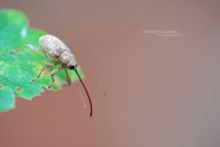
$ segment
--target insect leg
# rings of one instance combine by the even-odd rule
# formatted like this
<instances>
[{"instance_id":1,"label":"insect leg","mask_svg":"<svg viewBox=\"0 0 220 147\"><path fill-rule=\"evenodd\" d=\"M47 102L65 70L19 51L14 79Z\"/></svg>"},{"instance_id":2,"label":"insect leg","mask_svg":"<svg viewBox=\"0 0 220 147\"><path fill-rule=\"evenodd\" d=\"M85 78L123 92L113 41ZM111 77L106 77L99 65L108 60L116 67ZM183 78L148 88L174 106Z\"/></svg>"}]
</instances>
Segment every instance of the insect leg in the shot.
<instances>
[{"instance_id":1,"label":"insect leg","mask_svg":"<svg viewBox=\"0 0 220 147\"><path fill-rule=\"evenodd\" d=\"M25 49L29 49L33 52L39 55L41 55L45 52L40 48L38 48L30 44L26 44L23 48ZM45 56L46 56L46 55L45 54Z\"/></svg>"},{"instance_id":2,"label":"insect leg","mask_svg":"<svg viewBox=\"0 0 220 147\"><path fill-rule=\"evenodd\" d=\"M47 63L46 64L47 67L52 67L56 65L57 64Z\"/></svg>"},{"instance_id":3,"label":"insect leg","mask_svg":"<svg viewBox=\"0 0 220 147\"><path fill-rule=\"evenodd\" d=\"M68 72L66 68L64 68L66 76L66 81L70 86L71 82L71 79Z\"/></svg>"},{"instance_id":4,"label":"insect leg","mask_svg":"<svg viewBox=\"0 0 220 147\"><path fill-rule=\"evenodd\" d=\"M44 67L43 67L40 72L37 76L37 77L34 78L30 80L30 84L31 83L35 81L40 78L42 74L46 68Z\"/></svg>"},{"instance_id":5,"label":"insect leg","mask_svg":"<svg viewBox=\"0 0 220 147\"><path fill-rule=\"evenodd\" d=\"M40 49L35 47L34 46L30 44L27 44L23 46L14 50L10 50L9 53L14 54L15 54L22 51L23 49L27 49L27 48L36 53L38 53Z\"/></svg>"},{"instance_id":6,"label":"insect leg","mask_svg":"<svg viewBox=\"0 0 220 147\"><path fill-rule=\"evenodd\" d=\"M30 44L28 44L24 46L30 49L35 52L38 52L39 50L39 49Z\"/></svg>"},{"instance_id":7,"label":"insect leg","mask_svg":"<svg viewBox=\"0 0 220 147\"><path fill-rule=\"evenodd\" d=\"M55 81L54 76L54 75L58 73L62 66L59 66L59 67L53 70L49 75L51 76L51 80L52 80L48 86L48 90L50 88Z\"/></svg>"},{"instance_id":8,"label":"insect leg","mask_svg":"<svg viewBox=\"0 0 220 147\"><path fill-rule=\"evenodd\" d=\"M37 77L34 78L30 80L30 84L31 83L35 81L40 78L42 74L46 68L47 67L43 67L40 72L37 76ZM53 67L54 65L55 64L46 63L46 66L49 67Z\"/></svg>"}]
</instances>

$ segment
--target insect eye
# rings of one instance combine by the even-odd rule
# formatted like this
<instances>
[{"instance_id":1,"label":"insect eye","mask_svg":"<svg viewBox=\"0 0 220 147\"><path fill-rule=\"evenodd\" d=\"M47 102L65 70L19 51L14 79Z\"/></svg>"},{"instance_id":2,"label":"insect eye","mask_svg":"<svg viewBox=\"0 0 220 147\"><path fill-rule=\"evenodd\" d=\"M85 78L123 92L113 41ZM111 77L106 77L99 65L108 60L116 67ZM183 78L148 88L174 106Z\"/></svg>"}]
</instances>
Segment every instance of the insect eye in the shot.
<instances>
[{"instance_id":1,"label":"insect eye","mask_svg":"<svg viewBox=\"0 0 220 147\"><path fill-rule=\"evenodd\" d=\"M74 70L75 68L75 66L73 65L71 65L67 68Z\"/></svg>"}]
</instances>

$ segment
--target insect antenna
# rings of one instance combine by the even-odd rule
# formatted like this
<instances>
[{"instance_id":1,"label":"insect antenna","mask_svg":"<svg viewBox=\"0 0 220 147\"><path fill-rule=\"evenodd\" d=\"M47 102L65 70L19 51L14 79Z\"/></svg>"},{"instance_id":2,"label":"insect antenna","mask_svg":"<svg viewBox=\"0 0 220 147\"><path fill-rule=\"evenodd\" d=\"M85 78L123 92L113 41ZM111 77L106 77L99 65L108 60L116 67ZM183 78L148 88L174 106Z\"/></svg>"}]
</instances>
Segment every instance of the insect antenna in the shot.
<instances>
[{"instance_id":1,"label":"insect antenna","mask_svg":"<svg viewBox=\"0 0 220 147\"><path fill-rule=\"evenodd\" d=\"M92 116L93 110L91 98L87 89L85 85L78 72L76 68L73 70L77 73L76 74L80 81L82 86L83 86L84 89L88 98L90 106L90 118Z\"/></svg>"},{"instance_id":2,"label":"insect antenna","mask_svg":"<svg viewBox=\"0 0 220 147\"><path fill-rule=\"evenodd\" d=\"M78 89L81 99L82 100L84 109L86 109L87 108L85 100L85 97L83 95L82 90L80 86L81 85L75 85L79 88Z\"/></svg>"}]
</instances>

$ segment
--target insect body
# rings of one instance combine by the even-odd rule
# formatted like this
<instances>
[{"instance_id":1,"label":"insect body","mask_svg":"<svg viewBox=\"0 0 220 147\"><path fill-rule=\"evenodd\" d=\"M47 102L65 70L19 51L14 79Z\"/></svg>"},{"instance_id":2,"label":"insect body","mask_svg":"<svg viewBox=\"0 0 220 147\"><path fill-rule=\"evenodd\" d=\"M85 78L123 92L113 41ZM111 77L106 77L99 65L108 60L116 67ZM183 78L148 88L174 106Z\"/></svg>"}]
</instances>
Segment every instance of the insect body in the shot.
<instances>
[{"instance_id":1,"label":"insect body","mask_svg":"<svg viewBox=\"0 0 220 147\"><path fill-rule=\"evenodd\" d=\"M66 44L56 37L52 35L43 35L43 36L39 38L39 43L41 48L42 48L49 58L51 58L53 62L55 63L51 65L51 64L46 65L46 66L50 66L59 65L58 68L54 69L50 74L52 80L48 87L49 89L51 86L55 81L54 76L59 70L64 69L67 77L67 81L70 85L71 84L71 80L68 73L67 69L74 70L80 81L87 95L90 105L90 116L92 116L92 112L93 112L91 99L87 89L79 74L77 70L77 63L75 58L71 51L66 45L64 45ZM38 75L37 77L31 80L32 82L39 78L43 72L46 68L45 66ZM34 48L32 47L29 45L30 48Z\"/></svg>"},{"instance_id":2,"label":"insect body","mask_svg":"<svg viewBox=\"0 0 220 147\"><path fill-rule=\"evenodd\" d=\"M50 35L45 35L39 38L39 43L42 49L47 53L48 57L52 58L56 64L61 64L61 65L70 69L74 69L77 66L75 58L71 52L71 51L61 40L54 36Z\"/></svg>"}]
</instances>

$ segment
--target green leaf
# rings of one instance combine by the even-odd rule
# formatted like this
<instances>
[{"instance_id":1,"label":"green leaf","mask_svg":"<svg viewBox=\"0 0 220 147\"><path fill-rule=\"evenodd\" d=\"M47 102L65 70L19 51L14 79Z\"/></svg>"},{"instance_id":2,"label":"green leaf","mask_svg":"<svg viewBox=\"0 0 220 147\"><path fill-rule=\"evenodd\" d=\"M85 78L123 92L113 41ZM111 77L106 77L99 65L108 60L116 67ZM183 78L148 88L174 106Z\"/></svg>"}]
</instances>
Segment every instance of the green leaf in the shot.
<instances>
[{"instance_id":1,"label":"green leaf","mask_svg":"<svg viewBox=\"0 0 220 147\"><path fill-rule=\"evenodd\" d=\"M6 111L15 107L15 100L13 92L10 88L2 87L0 89L0 111Z\"/></svg>"},{"instance_id":2,"label":"green leaf","mask_svg":"<svg viewBox=\"0 0 220 147\"><path fill-rule=\"evenodd\" d=\"M8 87L6 88L1 88L0 98L3 98L0 101L0 111L4 111L10 109L14 107L13 103L14 95L26 99L31 100L35 96L39 95L49 84L51 80L50 76L45 73L50 73L52 69L57 68L55 67L47 68L44 74L36 81L31 83L30 80L34 78L38 75L40 70L45 67L46 63L54 63L50 59L46 57L42 51L35 52L29 48L25 47L28 43L36 48L39 48L38 38L47 33L46 32L36 29L28 27L28 20L26 16L20 11L7 9L2 9L4 10L0 10L0 83L1 87ZM62 85L66 80L66 76L64 70L61 70L55 77L55 83L50 89L54 91L61 89ZM79 80L74 72L69 72L72 81ZM83 72L79 69L80 76L84 76Z\"/></svg>"},{"instance_id":3,"label":"green leaf","mask_svg":"<svg viewBox=\"0 0 220 147\"><path fill-rule=\"evenodd\" d=\"M28 21L25 15L21 12L15 10L11 10L3 9L4 10L0 10L0 39L1 37L0 45L1 49L6 49L4 50L10 49L14 49L22 46L23 42L23 40L27 35L28 25Z\"/></svg>"}]
</instances>

